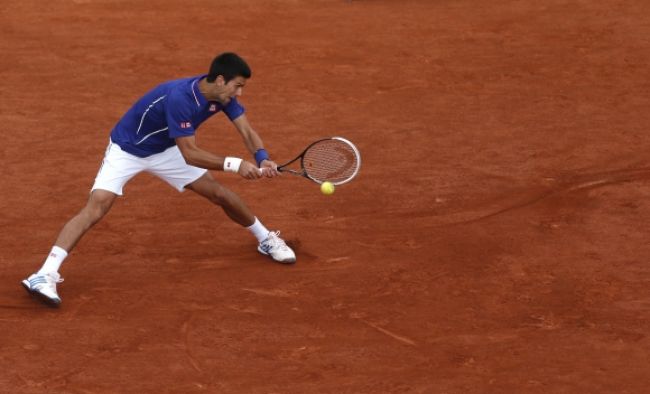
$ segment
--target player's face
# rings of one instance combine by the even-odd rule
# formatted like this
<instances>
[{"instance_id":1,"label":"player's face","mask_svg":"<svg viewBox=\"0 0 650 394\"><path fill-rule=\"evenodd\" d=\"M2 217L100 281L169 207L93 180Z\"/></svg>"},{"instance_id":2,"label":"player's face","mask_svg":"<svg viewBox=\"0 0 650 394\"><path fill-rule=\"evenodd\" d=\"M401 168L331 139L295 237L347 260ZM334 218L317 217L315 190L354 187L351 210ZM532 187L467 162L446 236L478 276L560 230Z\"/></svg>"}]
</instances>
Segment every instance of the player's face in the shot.
<instances>
[{"instance_id":1,"label":"player's face","mask_svg":"<svg viewBox=\"0 0 650 394\"><path fill-rule=\"evenodd\" d=\"M238 76L232 79L226 83L220 75L217 79L218 92L216 92L215 100L221 104L225 105L229 103L233 97L241 96L244 87L246 83L246 79L242 76Z\"/></svg>"}]
</instances>

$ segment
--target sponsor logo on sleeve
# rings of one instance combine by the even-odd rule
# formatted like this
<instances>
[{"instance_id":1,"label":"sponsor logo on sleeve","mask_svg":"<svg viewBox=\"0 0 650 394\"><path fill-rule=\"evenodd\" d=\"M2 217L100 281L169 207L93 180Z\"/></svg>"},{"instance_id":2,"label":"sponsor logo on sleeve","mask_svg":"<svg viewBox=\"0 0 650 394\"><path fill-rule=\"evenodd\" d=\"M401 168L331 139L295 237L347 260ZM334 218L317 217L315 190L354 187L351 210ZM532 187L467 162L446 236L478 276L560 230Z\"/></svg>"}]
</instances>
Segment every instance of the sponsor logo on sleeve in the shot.
<instances>
[{"instance_id":1,"label":"sponsor logo on sleeve","mask_svg":"<svg viewBox=\"0 0 650 394\"><path fill-rule=\"evenodd\" d=\"M184 129L192 128L192 126L191 122L181 122L180 125L181 128Z\"/></svg>"}]
</instances>

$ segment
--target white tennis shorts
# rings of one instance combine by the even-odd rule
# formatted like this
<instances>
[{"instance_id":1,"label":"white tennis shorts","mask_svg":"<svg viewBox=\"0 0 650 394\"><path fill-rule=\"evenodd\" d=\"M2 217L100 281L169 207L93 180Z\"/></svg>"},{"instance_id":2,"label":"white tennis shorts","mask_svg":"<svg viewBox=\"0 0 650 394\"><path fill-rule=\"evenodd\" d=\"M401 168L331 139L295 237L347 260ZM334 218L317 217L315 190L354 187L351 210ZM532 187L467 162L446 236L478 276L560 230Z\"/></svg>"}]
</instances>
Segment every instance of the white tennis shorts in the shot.
<instances>
[{"instance_id":1,"label":"white tennis shorts","mask_svg":"<svg viewBox=\"0 0 650 394\"><path fill-rule=\"evenodd\" d=\"M101 167L98 172L92 190L100 189L109 191L121 196L125 184L136 175L142 172L148 172L162 179L180 192L184 191L185 186L200 178L208 170L188 165L185 161L178 147L174 145L163 152L145 158L141 158L124 151L115 143L109 142Z\"/></svg>"}]
</instances>

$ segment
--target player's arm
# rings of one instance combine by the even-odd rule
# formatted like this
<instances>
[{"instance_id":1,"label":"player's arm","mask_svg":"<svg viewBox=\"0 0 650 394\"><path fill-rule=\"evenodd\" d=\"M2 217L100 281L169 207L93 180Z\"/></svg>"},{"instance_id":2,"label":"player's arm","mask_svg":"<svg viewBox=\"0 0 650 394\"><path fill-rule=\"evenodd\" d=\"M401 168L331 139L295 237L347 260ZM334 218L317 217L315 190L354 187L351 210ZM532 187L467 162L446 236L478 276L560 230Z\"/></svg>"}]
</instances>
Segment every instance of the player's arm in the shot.
<instances>
[{"instance_id":1,"label":"player's arm","mask_svg":"<svg viewBox=\"0 0 650 394\"><path fill-rule=\"evenodd\" d=\"M258 166L264 170L264 175L271 177L279 175L277 168L277 164L268 157L268 153L264 149L263 141L257 132L252 128L244 113L232 121L240 134L245 145L251 154L255 156Z\"/></svg>"},{"instance_id":2,"label":"player's arm","mask_svg":"<svg viewBox=\"0 0 650 394\"><path fill-rule=\"evenodd\" d=\"M262 177L256 165L245 160L234 158L228 158L217 155L199 148L196 142L195 135L175 138L175 141L187 164L197 167L214 170L224 171L224 167L232 167L232 165L238 165L237 173L247 179L256 179Z\"/></svg>"}]
</instances>

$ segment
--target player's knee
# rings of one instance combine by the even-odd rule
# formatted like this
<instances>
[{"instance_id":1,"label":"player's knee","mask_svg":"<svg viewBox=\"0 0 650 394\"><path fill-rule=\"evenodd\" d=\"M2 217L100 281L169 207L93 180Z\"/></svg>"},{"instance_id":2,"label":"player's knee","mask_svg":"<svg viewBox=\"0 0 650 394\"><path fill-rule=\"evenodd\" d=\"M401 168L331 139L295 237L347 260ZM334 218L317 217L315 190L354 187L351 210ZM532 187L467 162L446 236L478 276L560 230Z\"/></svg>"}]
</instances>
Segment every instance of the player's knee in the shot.
<instances>
[{"instance_id":1,"label":"player's knee","mask_svg":"<svg viewBox=\"0 0 650 394\"><path fill-rule=\"evenodd\" d=\"M220 206L229 205L232 200L233 193L226 188L220 185L216 185L212 189L210 193L208 198L215 204Z\"/></svg>"},{"instance_id":2,"label":"player's knee","mask_svg":"<svg viewBox=\"0 0 650 394\"><path fill-rule=\"evenodd\" d=\"M87 205L82 212L82 214L88 223L92 225L97 222L106 214L107 210L102 208L101 206L95 205Z\"/></svg>"},{"instance_id":3,"label":"player's knee","mask_svg":"<svg viewBox=\"0 0 650 394\"><path fill-rule=\"evenodd\" d=\"M113 202L113 198L97 198L97 196L93 196L89 201L84 210L85 215L88 221L94 223L100 220L109 211L111 207Z\"/></svg>"}]
</instances>

